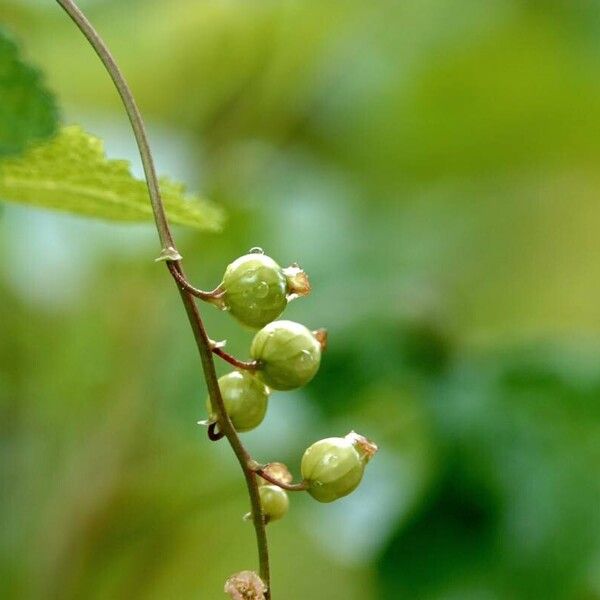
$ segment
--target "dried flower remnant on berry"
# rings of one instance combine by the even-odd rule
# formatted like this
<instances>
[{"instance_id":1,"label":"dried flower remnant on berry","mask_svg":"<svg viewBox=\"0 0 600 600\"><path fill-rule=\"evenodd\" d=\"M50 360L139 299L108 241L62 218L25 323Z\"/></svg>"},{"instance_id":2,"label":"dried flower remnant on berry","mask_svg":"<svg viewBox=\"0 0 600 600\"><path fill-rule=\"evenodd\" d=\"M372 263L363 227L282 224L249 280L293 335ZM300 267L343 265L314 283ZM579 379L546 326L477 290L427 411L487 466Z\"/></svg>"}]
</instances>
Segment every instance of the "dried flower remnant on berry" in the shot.
<instances>
[{"instance_id":1,"label":"dried flower remnant on berry","mask_svg":"<svg viewBox=\"0 0 600 600\"><path fill-rule=\"evenodd\" d=\"M345 439L352 443L352 444L362 457L365 463L369 462L371 459L378 451L378 446L373 442L364 436L354 431L352 431L345 436Z\"/></svg>"},{"instance_id":2,"label":"dried flower remnant on berry","mask_svg":"<svg viewBox=\"0 0 600 600\"><path fill-rule=\"evenodd\" d=\"M321 347L321 351L323 352L327 349L328 341L328 333L326 328L320 328L312 332L315 338Z\"/></svg>"},{"instance_id":3,"label":"dried flower remnant on berry","mask_svg":"<svg viewBox=\"0 0 600 600\"><path fill-rule=\"evenodd\" d=\"M267 588L259 576L254 571L243 571L230 576L225 583L224 590L232 600L265 600L265 595Z\"/></svg>"},{"instance_id":4,"label":"dried flower remnant on berry","mask_svg":"<svg viewBox=\"0 0 600 600\"><path fill-rule=\"evenodd\" d=\"M282 272L286 279L287 285L287 299L290 301L296 298L309 295L311 291L311 285L307 274L296 262L289 267L283 269Z\"/></svg>"}]
</instances>

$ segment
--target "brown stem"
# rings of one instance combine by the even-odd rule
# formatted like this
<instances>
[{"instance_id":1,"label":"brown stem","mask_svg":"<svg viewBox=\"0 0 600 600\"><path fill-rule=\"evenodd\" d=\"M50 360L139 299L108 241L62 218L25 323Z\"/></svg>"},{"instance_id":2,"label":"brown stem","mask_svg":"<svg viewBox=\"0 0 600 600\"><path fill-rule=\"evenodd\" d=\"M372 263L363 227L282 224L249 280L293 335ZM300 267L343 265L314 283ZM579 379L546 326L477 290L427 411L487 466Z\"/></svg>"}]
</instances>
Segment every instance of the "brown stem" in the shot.
<instances>
[{"instance_id":1,"label":"brown stem","mask_svg":"<svg viewBox=\"0 0 600 600\"><path fill-rule=\"evenodd\" d=\"M309 486L308 482L304 481L297 483L289 483L283 482L265 472L266 465L264 467L253 470L256 474L265 480L285 490L292 491L306 491Z\"/></svg>"},{"instance_id":2,"label":"brown stem","mask_svg":"<svg viewBox=\"0 0 600 600\"><path fill-rule=\"evenodd\" d=\"M187 280L176 268L175 262L167 261L167 266L172 276L176 280L180 287L187 291L194 296L206 301L213 301L222 297L223 291L218 287L211 291L204 291L194 287Z\"/></svg>"},{"instance_id":3,"label":"brown stem","mask_svg":"<svg viewBox=\"0 0 600 600\"><path fill-rule=\"evenodd\" d=\"M213 345L212 352L233 366L239 369L251 371L255 371L260 369L260 362L255 360L253 361L243 361L236 358L232 355L223 350L221 347Z\"/></svg>"},{"instance_id":4,"label":"brown stem","mask_svg":"<svg viewBox=\"0 0 600 600\"><path fill-rule=\"evenodd\" d=\"M91 45L108 72L122 100L133 129L143 165L157 229L162 247L161 258L167 259L170 271L177 274L176 281L194 336L200 356L209 395L213 409L217 415L221 431L227 438L241 466L246 482L250 499L253 524L255 529L261 577L267 588L266 599L271 600L271 594L269 560L266 532L256 478L248 466L249 456L234 428L225 409L218 384L212 353L212 345L207 335L193 296L190 289L181 289L180 280L188 281L179 263L180 258L166 216L153 160L142 117L128 85L110 52L97 32L73 0L56 0L69 16Z\"/></svg>"},{"instance_id":5,"label":"brown stem","mask_svg":"<svg viewBox=\"0 0 600 600\"><path fill-rule=\"evenodd\" d=\"M217 415L220 429L227 438L242 468L247 485L252 507L252 517L256 535L260 567L260 575L268 589L267 598L271 599L270 590L270 577L268 548L265 528L257 482L252 471L248 468L249 455L236 432L226 411L220 391L212 355L210 340L207 335L194 298L189 292L180 289L180 294L189 319L201 360L213 409ZM177 268L181 268L178 263Z\"/></svg>"}]
</instances>

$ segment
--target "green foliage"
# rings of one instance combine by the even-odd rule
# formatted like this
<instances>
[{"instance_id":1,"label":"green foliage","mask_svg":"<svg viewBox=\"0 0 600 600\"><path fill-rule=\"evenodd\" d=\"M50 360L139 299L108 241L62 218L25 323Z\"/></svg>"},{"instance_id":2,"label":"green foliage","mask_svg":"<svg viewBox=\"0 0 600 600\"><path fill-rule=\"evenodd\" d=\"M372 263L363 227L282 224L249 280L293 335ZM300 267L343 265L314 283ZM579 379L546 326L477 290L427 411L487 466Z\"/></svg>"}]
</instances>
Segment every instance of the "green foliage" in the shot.
<instances>
[{"instance_id":1,"label":"green foliage","mask_svg":"<svg viewBox=\"0 0 600 600\"><path fill-rule=\"evenodd\" d=\"M119 160L109 160L105 157L101 140L86 133L77 126L64 127L57 136L48 142L32 147L23 157L7 159L0 163L0 197L6 200L116 221L148 221L152 219L152 211L145 182L132 177L127 161ZM170 222L209 231L219 230L222 222L222 215L219 209L207 201L186 194L183 186L165 178L161 178L161 189L165 206Z\"/></svg>"},{"instance_id":2,"label":"green foliage","mask_svg":"<svg viewBox=\"0 0 600 600\"><path fill-rule=\"evenodd\" d=\"M566 599L592 597L592 582L585 579L594 569L594 557L600 537L598 459L600 377L584 351L573 353L563 346L559 353L550 347L517 348L465 360L455 365L438 389L427 399L444 452L436 480L419 509L400 523L379 564L383 585L382 598L443 598L450 590L457 598L476 597L525 599L536 598Z\"/></svg>"},{"instance_id":3,"label":"green foliage","mask_svg":"<svg viewBox=\"0 0 600 600\"><path fill-rule=\"evenodd\" d=\"M58 112L53 96L44 86L39 72L20 58L17 46L1 28L0 31L0 157L17 154L24 150L30 142L49 137L55 133L58 123Z\"/></svg>"}]
</instances>

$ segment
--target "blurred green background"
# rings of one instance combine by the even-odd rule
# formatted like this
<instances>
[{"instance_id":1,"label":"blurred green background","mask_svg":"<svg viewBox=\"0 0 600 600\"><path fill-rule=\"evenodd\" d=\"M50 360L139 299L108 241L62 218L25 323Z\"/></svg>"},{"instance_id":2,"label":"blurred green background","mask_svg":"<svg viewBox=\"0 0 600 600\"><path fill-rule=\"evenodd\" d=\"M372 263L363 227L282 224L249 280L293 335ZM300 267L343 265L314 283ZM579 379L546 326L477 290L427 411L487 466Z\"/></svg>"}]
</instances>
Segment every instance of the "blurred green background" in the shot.
<instances>
[{"instance_id":1,"label":"blurred green background","mask_svg":"<svg viewBox=\"0 0 600 600\"><path fill-rule=\"evenodd\" d=\"M274 394L265 424L243 438L258 460L284 460L297 475L301 454L312 441L356 428L382 447L357 493L332 505L319 505L306 495L293 495L289 517L270 526L274 599L389 600L600 599L600 3L594 1L476 0L337 1L325 0L80 0L122 65L146 118L160 171L180 179L225 207L228 223L220 236L176 230L188 273L198 287L216 286L227 263L257 245L283 264L299 261L311 276L314 294L289 306L286 317L329 330L330 345L317 379L300 392ZM239 468L226 444L210 444L196 421L204 417L205 390L193 341L177 295L165 272L152 262L159 249L153 227L114 225L5 204L0 219L0 408L2 488L0 492L0 597L14 599L94 599L203 600L223 597L222 584L231 573L256 566L253 530L241 520L249 505ZM77 122L105 140L109 156L139 162L124 111L99 62L52 0L0 0L0 22L19 39L29 60L40 67L62 104L65 123ZM231 352L246 357L251 334L208 306L202 310L213 338L227 338Z\"/></svg>"}]
</instances>

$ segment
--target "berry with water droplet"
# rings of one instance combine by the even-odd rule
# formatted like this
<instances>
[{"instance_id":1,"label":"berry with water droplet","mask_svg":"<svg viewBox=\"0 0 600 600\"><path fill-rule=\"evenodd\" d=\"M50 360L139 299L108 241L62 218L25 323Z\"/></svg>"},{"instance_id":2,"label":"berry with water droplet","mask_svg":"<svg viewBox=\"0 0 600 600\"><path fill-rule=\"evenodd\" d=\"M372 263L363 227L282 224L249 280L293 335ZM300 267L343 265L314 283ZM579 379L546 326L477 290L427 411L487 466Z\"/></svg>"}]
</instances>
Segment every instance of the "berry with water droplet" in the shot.
<instances>
[{"instance_id":1,"label":"berry with water droplet","mask_svg":"<svg viewBox=\"0 0 600 600\"><path fill-rule=\"evenodd\" d=\"M262 422L266 413L269 393L267 388L259 379L247 372L234 371L221 377L218 381L225 408L236 431L243 432L252 430ZM210 416L208 420L215 421L217 416L213 413L210 398L207 398L206 404Z\"/></svg>"},{"instance_id":2,"label":"berry with water droplet","mask_svg":"<svg viewBox=\"0 0 600 600\"><path fill-rule=\"evenodd\" d=\"M278 390L288 390L300 387L308 383L315 375L319 368L321 357L321 345L313 333L301 324L285 320L280 320L268 324L255 335L251 346L250 353L253 359L260 362L260 368L257 373L269 387Z\"/></svg>"},{"instance_id":3,"label":"berry with water droplet","mask_svg":"<svg viewBox=\"0 0 600 600\"><path fill-rule=\"evenodd\" d=\"M259 492L262 510L265 518L269 521L274 521L282 518L288 511L289 505L289 501L287 493L279 487L274 485L264 485L259 487Z\"/></svg>"},{"instance_id":4,"label":"berry with water droplet","mask_svg":"<svg viewBox=\"0 0 600 600\"><path fill-rule=\"evenodd\" d=\"M308 491L316 500L324 503L331 502L347 495L357 488L363 476L365 466L377 451L377 446L361 435L351 431L345 438L338 437L326 438L315 443L306 450L301 461L301 471L303 479L309 484Z\"/></svg>"},{"instance_id":5,"label":"berry with water droplet","mask_svg":"<svg viewBox=\"0 0 600 600\"><path fill-rule=\"evenodd\" d=\"M237 259L227 267L220 287L224 294L220 299L227 310L243 324L253 328L260 328L277 318L284 310L289 300L309 293L310 287L305 273L296 265L283 269L271 258L263 253L261 249L253 248L249 253Z\"/></svg>"}]
</instances>

